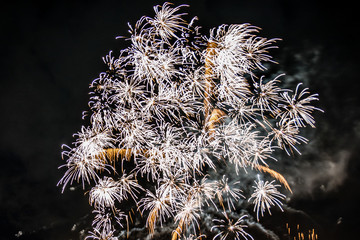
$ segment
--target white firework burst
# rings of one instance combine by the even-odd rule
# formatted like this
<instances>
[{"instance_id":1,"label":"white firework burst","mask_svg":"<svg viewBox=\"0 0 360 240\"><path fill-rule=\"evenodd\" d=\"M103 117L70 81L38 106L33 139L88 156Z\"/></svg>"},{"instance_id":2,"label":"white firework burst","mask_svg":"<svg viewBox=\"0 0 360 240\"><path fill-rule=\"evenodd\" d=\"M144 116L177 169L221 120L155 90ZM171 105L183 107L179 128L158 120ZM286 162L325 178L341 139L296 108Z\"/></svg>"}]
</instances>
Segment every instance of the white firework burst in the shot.
<instances>
[{"instance_id":1,"label":"white firework burst","mask_svg":"<svg viewBox=\"0 0 360 240\"><path fill-rule=\"evenodd\" d=\"M314 128L315 126L315 121L312 115L314 110L322 111L322 110L311 105L311 101L318 101L318 94L309 95L308 88L305 88L299 92L299 88L302 83L299 83L297 86L293 96L289 96L289 92L285 92L281 93L282 103L278 105L282 107L286 110L280 117L284 119L288 118L293 119L295 126L302 127L306 126L305 123L309 125Z\"/></svg>"},{"instance_id":2,"label":"white firework burst","mask_svg":"<svg viewBox=\"0 0 360 240\"><path fill-rule=\"evenodd\" d=\"M212 226L211 231L217 230L219 232L214 236L213 240L219 239L220 240L240 240L244 239L247 240L249 239L254 240L252 236L244 230L247 228L247 225L243 224L244 220L247 216L246 214L242 216L234 222L234 220L228 217L227 213L225 212L224 212L222 213L225 219L214 219L213 221L216 225Z\"/></svg>"},{"instance_id":3,"label":"white firework burst","mask_svg":"<svg viewBox=\"0 0 360 240\"><path fill-rule=\"evenodd\" d=\"M156 14L154 18L146 17L147 21L153 26L154 30L153 30L155 34L160 36L163 41L168 41L171 37L178 38L178 37L175 33L178 31L182 31L187 29L186 26L186 22L182 18L183 15L186 15L186 13L177 13L181 8L189 5L181 5L177 7L172 8L170 3L166 2L161 6L154 6L155 15Z\"/></svg>"},{"instance_id":4,"label":"white firework burst","mask_svg":"<svg viewBox=\"0 0 360 240\"><path fill-rule=\"evenodd\" d=\"M295 145L297 144L306 143L309 141L307 139L299 134L300 133L299 128L300 127L296 126L295 119L289 119L283 118L278 122L276 124L277 127L272 128L272 132L268 135L272 137L271 141L277 141L277 144L279 148L285 150L288 155L289 155L294 152L291 150L295 150L297 153L301 154L299 150L298 150Z\"/></svg>"},{"instance_id":5,"label":"white firework burst","mask_svg":"<svg viewBox=\"0 0 360 240\"><path fill-rule=\"evenodd\" d=\"M263 114L264 111L277 112L278 108L278 104L281 99L280 94L282 90L281 88L276 85L281 81L277 79L283 75L284 74L281 74L274 79L266 82L265 84L263 80L263 75L260 79L259 83L255 82L254 81L255 95L256 96L252 97L252 103L253 107L257 107Z\"/></svg>"},{"instance_id":6,"label":"white firework burst","mask_svg":"<svg viewBox=\"0 0 360 240\"><path fill-rule=\"evenodd\" d=\"M147 219L146 225L150 232L153 232L155 228L156 223L159 222L161 226L167 219L174 216L174 210L171 205L169 201L169 197L165 195L163 195L161 191L155 190L155 194L148 190L146 192L146 196L139 201L138 207L141 211L143 215L145 211L149 212Z\"/></svg>"},{"instance_id":7,"label":"white firework burst","mask_svg":"<svg viewBox=\"0 0 360 240\"><path fill-rule=\"evenodd\" d=\"M191 186L188 192L191 197L197 201L197 206L198 204L201 208L205 202L209 207L209 201L216 209L216 205L213 200L213 199L217 192L217 186L216 182L212 182L208 181L207 176L204 176L200 181L196 180L194 182Z\"/></svg>"},{"instance_id":8,"label":"white firework burst","mask_svg":"<svg viewBox=\"0 0 360 240\"><path fill-rule=\"evenodd\" d=\"M115 208L115 202L116 200L120 202L124 197L121 193L119 184L110 177L105 176L103 179L99 179L98 184L94 187L93 187L89 193L89 199L90 205L94 205L95 209Z\"/></svg>"},{"instance_id":9,"label":"white firework burst","mask_svg":"<svg viewBox=\"0 0 360 240\"><path fill-rule=\"evenodd\" d=\"M180 198L178 199L179 203L176 210L177 214L175 215L174 220L178 225L179 226L177 230L175 230L176 234L181 235L182 232L185 232L186 229L189 229L193 231L193 233L196 233L196 229L199 229L199 224L201 208L200 207L197 200L193 198L189 199L185 197L184 198Z\"/></svg>"},{"instance_id":10,"label":"white firework burst","mask_svg":"<svg viewBox=\"0 0 360 240\"><path fill-rule=\"evenodd\" d=\"M129 174L129 175L124 172L123 171L123 175L121 177L117 182L117 183L119 187L119 192L121 196L125 199L128 199L128 195L129 196L136 202L138 197L137 197L140 192L140 191L144 191L143 187L140 185L136 179L135 174Z\"/></svg>"},{"instance_id":11,"label":"white firework burst","mask_svg":"<svg viewBox=\"0 0 360 240\"><path fill-rule=\"evenodd\" d=\"M183 171L179 170L174 173L169 172L169 173L164 174L164 178L158 179L158 185L159 183L158 191L159 191L161 195L166 196L169 200L171 206L175 206L177 202L177 199L181 198L181 197L186 195L186 191L191 187L187 184L187 176Z\"/></svg>"},{"instance_id":12,"label":"white firework burst","mask_svg":"<svg viewBox=\"0 0 360 240\"><path fill-rule=\"evenodd\" d=\"M118 238L114 236L115 231L109 231L109 232L105 230L99 231L98 229L94 229L94 230L89 232L89 234L85 239L85 240L89 239L96 240L118 240Z\"/></svg>"},{"instance_id":13,"label":"white firework burst","mask_svg":"<svg viewBox=\"0 0 360 240\"><path fill-rule=\"evenodd\" d=\"M226 202L229 210L230 212L233 208L235 210L236 208L233 201L237 202L242 198L246 198L240 193L243 191L236 186L241 184L240 183L239 181L235 182L229 182L227 176L223 175L222 179L216 182L216 194L219 200L220 204L223 208L224 210L224 201Z\"/></svg>"},{"instance_id":14,"label":"white firework burst","mask_svg":"<svg viewBox=\"0 0 360 240\"><path fill-rule=\"evenodd\" d=\"M254 192L249 199L254 205L254 212L255 210L257 217L258 222L259 220L259 213L263 216L264 216L264 212L267 210L271 216L271 212L270 210L271 206L277 206L283 211L282 207L282 203L280 200L281 198L281 200L285 199L285 195L280 193L277 189L276 187L280 187L280 185L275 185L273 184L275 180L271 181L272 182L264 181L259 179L258 181L255 181L256 186L252 186L255 188Z\"/></svg>"},{"instance_id":15,"label":"white firework burst","mask_svg":"<svg viewBox=\"0 0 360 240\"><path fill-rule=\"evenodd\" d=\"M84 190L86 181L89 185L93 179L96 183L99 178L98 172L105 171L110 172L109 169L113 169L113 167L105 163L101 160L103 152L99 153L101 155L94 155L94 152L88 153L83 151L83 149L74 148L69 151L62 151L63 156L68 157L67 163L59 167L68 167L64 175L57 184L59 185L63 184L62 193L68 184L72 185L73 181L80 182L80 179ZM65 144L64 147L68 147Z\"/></svg>"},{"instance_id":16,"label":"white firework burst","mask_svg":"<svg viewBox=\"0 0 360 240\"><path fill-rule=\"evenodd\" d=\"M96 214L92 223L93 229L95 229L100 232L108 232L108 233L116 231L116 227L118 227L122 228L123 226L121 222L125 218L127 222L128 216L124 214L124 213L117 209L112 209L111 212L104 209L99 209L101 210L95 210L92 212Z\"/></svg>"}]
</instances>

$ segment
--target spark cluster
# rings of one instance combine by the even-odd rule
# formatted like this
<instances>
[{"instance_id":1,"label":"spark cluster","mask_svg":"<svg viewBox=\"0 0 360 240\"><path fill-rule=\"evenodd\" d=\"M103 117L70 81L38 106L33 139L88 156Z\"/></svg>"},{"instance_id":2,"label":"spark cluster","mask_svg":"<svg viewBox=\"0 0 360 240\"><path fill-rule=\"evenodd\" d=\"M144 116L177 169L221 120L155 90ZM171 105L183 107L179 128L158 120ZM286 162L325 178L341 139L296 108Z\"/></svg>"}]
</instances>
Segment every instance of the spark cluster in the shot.
<instances>
[{"instance_id":1,"label":"spark cluster","mask_svg":"<svg viewBox=\"0 0 360 240\"><path fill-rule=\"evenodd\" d=\"M268 39L258 36L260 29L249 24L222 25L212 29L208 35L201 34L201 28L195 25L197 18L186 20L186 13L181 11L188 5L173 6L169 3L154 7L155 17L142 16L134 25L129 25L128 47L120 51L116 57L111 51L103 60L108 69L90 84L89 110L84 114L90 122L74 135L75 140L72 146L64 145L62 155L66 163L60 167L67 168L58 184L63 186L63 190L76 182L81 183L84 190L88 190L89 203L94 209L93 230L86 239L117 239L122 229L128 227L136 217L145 219L149 234L153 234L158 226L173 224L172 239L201 239L205 236L201 229L201 221L206 208L213 207L223 214L225 220L215 219L211 230L214 239L254 239L246 230L245 214L236 220L229 218L227 214L252 201L258 222L266 210L270 213L270 207L280 207L285 196L276 189L282 185L274 184L276 180L290 190L289 186L282 175L268 166L276 161L272 153L277 149L282 149L290 155L299 151L297 146L308 141L299 131L306 126L315 127L313 112L318 109L311 104L319 99L299 84L294 91L282 88L280 79L283 74L269 80L262 75L269 63L274 62L268 52L279 39ZM239 180L241 175L251 177L250 170L268 174L275 179L270 181L257 178L252 194ZM220 169L225 170L227 166L235 169L234 173L216 174ZM122 208L132 204L136 207L124 212Z\"/></svg>"}]
</instances>

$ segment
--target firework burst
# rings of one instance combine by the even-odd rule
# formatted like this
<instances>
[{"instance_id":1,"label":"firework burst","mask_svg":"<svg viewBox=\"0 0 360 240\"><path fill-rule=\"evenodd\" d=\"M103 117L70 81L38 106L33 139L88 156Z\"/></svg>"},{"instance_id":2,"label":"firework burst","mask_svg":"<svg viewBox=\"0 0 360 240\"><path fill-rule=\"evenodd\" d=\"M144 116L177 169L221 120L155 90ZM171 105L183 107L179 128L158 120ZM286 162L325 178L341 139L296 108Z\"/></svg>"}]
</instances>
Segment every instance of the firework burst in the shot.
<instances>
[{"instance_id":1,"label":"firework burst","mask_svg":"<svg viewBox=\"0 0 360 240\"><path fill-rule=\"evenodd\" d=\"M94 207L93 230L86 239L118 239L123 233L122 219L126 219L128 233L130 221L134 227L141 222L148 228L150 236L154 236L158 226L172 227L172 239L202 239L206 237L202 220L209 210L223 211L223 219L214 219L212 229L215 240L236 239L253 240L246 230L246 215L236 219L230 218L232 212L237 212L248 203L253 204L257 220L273 207L283 208L281 201L286 197L276 189L280 187L272 181L257 180L249 198L245 179L254 178L253 172L265 174L279 181L287 190L292 191L284 176L270 168L270 161L275 164L274 149L283 150L289 154L300 153L299 144L305 144L309 141L302 136L301 129L307 126L315 127L314 111L322 111L312 105L318 98L317 94L310 94L308 88L300 89L301 83L293 91L282 88L280 78L283 74L269 81L262 74L268 65L275 62L269 53L279 39L269 39L258 36L260 28L247 24L222 25L211 29L208 35L202 34L200 26L196 26L196 17L186 20L187 14L183 10L187 5L173 6L170 2L154 7L155 17L143 16L133 25L128 24L130 36L125 37L129 45L116 56L111 51L102 59L108 69L90 84L89 110L84 116L89 116L89 126L84 126L74 136L75 140L71 146L63 145L62 157L67 162L60 167L66 169L58 184L65 188L77 181L89 194L89 204ZM121 212L119 206L130 209L128 214Z\"/></svg>"},{"instance_id":2,"label":"firework burst","mask_svg":"<svg viewBox=\"0 0 360 240\"><path fill-rule=\"evenodd\" d=\"M277 189L276 187L280 187L280 185L275 185L273 184L275 180L271 181L272 182L264 181L259 179L258 181L255 181L255 187L254 185L255 190L254 192L249 199L249 201L253 200L252 201L254 205L254 211L256 211L257 220L259 220L259 213L263 216L266 209L268 211L271 216L271 212L270 210L271 206L278 206L282 211L282 204L281 200L285 199L285 195L280 193Z\"/></svg>"},{"instance_id":3,"label":"firework burst","mask_svg":"<svg viewBox=\"0 0 360 240\"><path fill-rule=\"evenodd\" d=\"M244 239L247 240L249 239L254 240L252 236L245 231L245 228L247 228L247 225L243 224L244 220L247 216L248 215L244 215L234 222L234 220L229 218L226 212L221 213L223 214L224 219L215 219L212 221L216 224L211 228L211 231L217 230L218 232L213 239L225 240L229 239L240 240Z\"/></svg>"}]
</instances>

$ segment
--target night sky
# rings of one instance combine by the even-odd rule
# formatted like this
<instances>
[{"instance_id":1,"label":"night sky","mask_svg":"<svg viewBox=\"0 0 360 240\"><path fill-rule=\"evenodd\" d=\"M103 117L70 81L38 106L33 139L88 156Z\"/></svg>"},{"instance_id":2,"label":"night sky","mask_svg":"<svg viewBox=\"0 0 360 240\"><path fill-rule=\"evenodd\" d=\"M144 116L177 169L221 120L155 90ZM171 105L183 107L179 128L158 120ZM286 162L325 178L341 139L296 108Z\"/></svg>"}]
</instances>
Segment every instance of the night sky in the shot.
<instances>
[{"instance_id":1,"label":"night sky","mask_svg":"<svg viewBox=\"0 0 360 240\"><path fill-rule=\"evenodd\" d=\"M1 163L0 186L0 239L79 239L79 228L72 231L73 223L81 224L91 210L81 188L61 194L61 188L56 186L64 171L57 168L65 162L61 159L61 145L73 142L72 134L78 131L84 123L81 118L83 111L87 110L89 84L106 68L101 59L112 49L115 53L127 46L125 41L114 39L118 36L127 36L127 22L133 23L143 15L153 16L153 6L164 1L127 0L105 1L11 1L1 9L1 92L0 96L1 112L0 157ZM270 52L279 64L274 67L274 71L285 72L290 82L302 82L314 93L319 93L320 100L317 106L323 109L325 113L316 113L317 128L308 132L310 144L301 147L302 156L297 156L279 169L293 185L294 194L288 204L289 208L306 214L314 223L320 233L320 239L356 239L359 207L360 171L360 110L358 44L359 24L357 6L354 1L271 0L251 0L245 1L184 0L171 2L177 4L188 3L190 16L197 16L203 33L207 34L210 29L225 23L249 23L262 28L260 35L269 38L281 38L279 48Z\"/></svg>"}]
</instances>

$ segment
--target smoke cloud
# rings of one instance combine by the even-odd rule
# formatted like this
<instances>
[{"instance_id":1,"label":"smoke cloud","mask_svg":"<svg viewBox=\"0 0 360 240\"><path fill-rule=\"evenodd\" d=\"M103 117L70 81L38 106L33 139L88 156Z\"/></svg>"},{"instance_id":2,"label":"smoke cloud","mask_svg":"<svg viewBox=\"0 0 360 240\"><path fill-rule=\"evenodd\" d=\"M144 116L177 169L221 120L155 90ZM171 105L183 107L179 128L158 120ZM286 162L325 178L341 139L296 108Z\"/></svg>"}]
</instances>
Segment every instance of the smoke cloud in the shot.
<instances>
[{"instance_id":1,"label":"smoke cloud","mask_svg":"<svg viewBox=\"0 0 360 240\"><path fill-rule=\"evenodd\" d=\"M338 187L342 185L347 176L347 169L350 157L350 152L347 150L343 150L332 156L327 153L322 153L320 159L316 159L313 161L305 161L302 159L289 169L287 171L286 178L289 182L293 189L294 194L290 197L295 198L299 197L304 198L314 194L320 191L328 193L328 192L335 191Z\"/></svg>"}]
</instances>

